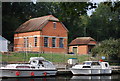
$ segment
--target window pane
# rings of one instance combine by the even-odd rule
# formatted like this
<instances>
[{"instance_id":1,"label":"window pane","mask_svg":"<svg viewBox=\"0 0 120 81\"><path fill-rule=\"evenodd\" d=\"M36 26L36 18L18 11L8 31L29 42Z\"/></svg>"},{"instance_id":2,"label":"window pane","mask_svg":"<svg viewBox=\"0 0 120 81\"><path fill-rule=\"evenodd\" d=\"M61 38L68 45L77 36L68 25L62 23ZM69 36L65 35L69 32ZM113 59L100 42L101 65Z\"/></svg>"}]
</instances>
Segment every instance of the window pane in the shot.
<instances>
[{"instance_id":1,"label":"window pane","mask_svg":"<svg viewBox=\"0 0 120 81\"><path fill-rule=\"evenodd\" d=\"M24 47L26 47L26 38L24 38Z\"/></svg>"},{"instance_id":2,"label":"window pane","mask_svg":"<svg viewBox=\"0 0 120 81\"><path fill-rule=\"evenodd\" d=\"M37 37L34 37L34 46L37 47Z\"/></svg>"},{"instance_id":3,"label":"window pane","mask_svg":"<svg viewBox=\"0 0 120 81\"><path fill-rule=\"evenodd\" d=\"M56 22L53 22L53 26L55 30L56 28Z\"/></svg>"},{"instance_id":4,"label":"window pane","mask_svg":"<svg viewBox=\"0 0 120 81\"><path fill-rule=\"evenodd\" d=\"M48 47L48 37L44 37L44 47Z\"/></svg>"},{"instance_id":5,"label":"window pane","mask_svg":"<svg viewBox=\"0 0 120 81\"><path fill-rule=\"evenodd\" d=\"M63 38L60 38L59 41L59 47L62 48L64 47L63 42Z\"/></svg>"},{"instance_id":6,"label":"window pane","mask_svg":"<svg viewBox=\"0 0 120 81\"><path fill-rule=\"evenodd\" d=\"M101 65L97 62L92 62L91 66L92 65Z\"/></svg>"},{"instance_id":7,"label":"window pane","mask_svg":"<svg viewBox=\"0 0 120 81\"><path fill-rule=\"evenodd\" d=\"M52 38L52 47L56 47L56 43L55 45L56 41L56 38Z\"/></svg>"},{"instance_id":8,"label":"window pane","mask_svg":"<svg viewBox=\"0 0 120 81\"><path fill-rule=\"evenodd\" d=\"M27 47L29 47L29 41L28 36L26 40L27 40Z\"/></svg>"}]
</instances>

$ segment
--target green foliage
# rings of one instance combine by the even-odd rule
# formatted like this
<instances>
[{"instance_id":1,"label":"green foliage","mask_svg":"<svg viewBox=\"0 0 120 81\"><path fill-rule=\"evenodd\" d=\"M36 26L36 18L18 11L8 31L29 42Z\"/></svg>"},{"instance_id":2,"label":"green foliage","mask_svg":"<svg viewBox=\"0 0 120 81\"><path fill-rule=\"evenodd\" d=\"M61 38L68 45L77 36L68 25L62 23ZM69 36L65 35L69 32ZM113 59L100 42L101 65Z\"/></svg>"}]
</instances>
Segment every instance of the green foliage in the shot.
<instances>
[{"instance_id":1,"label":"green foliage","mask_svg":"<svg viewBox=\"0 0 120 81\"><path fill-rule=\"evenodd\" d=\"M83 32L83 28L81 26L81 17L79 16L86 14L88 6L91 4L87 3L83 2L85 3L81 2L83 3L74 2L70 3L72 2L68 2L66 3L63 2L59 4L61 8L62 11L61 12L62 16L61 17L63 22L68 29L69 31L69 38L68 42L70 42L77 37L79 37L84 35Z\"/></svg>"},{"instance_id":2,"label":"green foliage","mask_svg":"<svg viewBox=\"0 0 120 81\"><path fill-rule=\"evenodd\" d=\"M3 36L12 42L13 42L13 37L15 29L16 29L23 23L28 20L32 18L43 16L51 14L58 18L61 22L62 21L69 31L68 33L69 37L68 43L69 43L74 39L77 37L88 36L93 38L98 41L102 41L103 40L111 38L109 37L116 38L120 38L120 34L119 36L120 30L120 15L119 17L120 11L120 5L119 7L120 2L115 2L114 6L113 7L111 3L103 3L99 4L97 8L92 3L80 2L40 2L36 4L35 4L28 2L3 2L2 5L2 19L3 33L2 31ZM91 8L96 8L92 15L89 18L86 13L88 9L93 9Z\"/></svg>"},{"instance_id":3,"label":"green foliage","mask_svg":"<svg viewBox=\"0 0 120 81\"><path fill-rule=\"evenodd\" d=\"M87 11L86 11L89 5L93 5L92 4L81 2L83 3L74 2L70 3L72 2L40 2L36 4L35 4L28 2L3 2L2 4L2 8L3 16L2 14L3 19L2 17L3 25L3 36L11 41L13 41L13 36L15 29L16 29L23 23L28 20L32 18L39 17L52 14L53 15L59 19L59 20L63 22L66 27L68 28L69 32L69 42L71 42L71 40L79 36L82 36L82 27L80 27L80 15L86 14ZM8 35L9 32L13 32L12 33ZM6 32L8 33L5 33Z\"/></svg>"},{"instance_id":4,"label":"green foliage","mask_svg":"<svg viewBox=\"0 0 120 81\"><path fill-rule=\"evenodd\" d=\"M120 26L119 28L120 24L120 19L119 14L120 14L119 10L120 12L120 7L118 7L117 3L114 5L117 5L117 9L116 6L112 6L112 4L111 3L107 4L109 3L100 3L91 16L89 17L85 15L82 15L81 22L82 20L81 25L82 26L84 30L83 29L84 33L83 31L84 34L86 31L86 36L90 36L97 40L97 41L101 41L107 39L111 38L109 37L116 38L120 38L120 34L119 36L120 30ZM114 8L114 12L113 10ZM84 29L85 28L87 29Z\"/></svg>"},{"instance_id":5,"label":"green foliage","mask_svg":"<svg viewBox=\"0 0 120 81\"><path fill-rule=\"evenodd\" d=\"M115 39L109 38L111 39L105 40L101 42L97 45L96 44L95 48L92 49L92 52L93 56L99 55L100 56L105 56L109 59L118 60L115 58L120 58L120 39Z\"/></svg>"}]
</instances>

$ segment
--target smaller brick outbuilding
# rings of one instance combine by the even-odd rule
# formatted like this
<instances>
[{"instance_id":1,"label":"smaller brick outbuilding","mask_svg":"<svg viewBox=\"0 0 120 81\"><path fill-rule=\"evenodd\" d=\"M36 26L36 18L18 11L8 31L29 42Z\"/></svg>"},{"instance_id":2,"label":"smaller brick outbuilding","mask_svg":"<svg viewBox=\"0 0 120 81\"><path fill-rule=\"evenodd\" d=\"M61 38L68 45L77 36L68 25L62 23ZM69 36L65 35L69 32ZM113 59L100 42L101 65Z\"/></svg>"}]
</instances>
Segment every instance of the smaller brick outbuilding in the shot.
<instances>
[{"instance_id":1,"label":"smaller brick outbuilding","mask_svg":"<svg viewBox=\"0 0 120 81\"><path fill-rule=\"evenodd\" d=\"M69 44L69 53L74 52L72 53L79 54L88 54L92 51L91 50L97 43L93 38L89 37L79 37L75 39Z\"/></svg>"}]
</instances>

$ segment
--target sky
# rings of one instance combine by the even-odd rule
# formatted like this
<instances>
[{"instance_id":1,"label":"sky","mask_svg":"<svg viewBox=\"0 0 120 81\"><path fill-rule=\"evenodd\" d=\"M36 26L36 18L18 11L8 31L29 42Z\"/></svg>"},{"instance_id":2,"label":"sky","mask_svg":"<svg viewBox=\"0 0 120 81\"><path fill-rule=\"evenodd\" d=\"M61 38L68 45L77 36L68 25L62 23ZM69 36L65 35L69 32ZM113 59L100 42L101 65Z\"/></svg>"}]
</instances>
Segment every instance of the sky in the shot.
<instances>
[{"instance_id":1,"label":"sky","mask_svg":"<svg viewBox=\"0 0 120 81\"><path fill-rule=\"evenodd\" d=\"M101 2L105 2L110 0L90 0L90 2L98 4ZM95 9L92 9L87 11L87 15L90 16L93 14L91 13L95 11ZM116 1L120 1L120 0L111 0L112 3L113 2ZM113 5L114 5L114 4L113 3Z\"/></svg>"},{"instance_id":2,"label":"sky","mask_svg":"<svg viewBox=\"0 0 120 81\"><path fill-rule=\"evenodd\" d=\"M90 2L97 3L99 3L104 1L106 0L90 0Z\"/></svg>"},{"instance_id":3,"label":"sky","mask_svg":"<svg viewBox=\"0 0 120 81\"><path fill-rule=\"evenodd\" d=\"M89 0L92 2L98 3L106 1L111 1L109 0ZM112 2L115 1L120 1L120 0L111 0Z\"/></svg>"}]
</instances>

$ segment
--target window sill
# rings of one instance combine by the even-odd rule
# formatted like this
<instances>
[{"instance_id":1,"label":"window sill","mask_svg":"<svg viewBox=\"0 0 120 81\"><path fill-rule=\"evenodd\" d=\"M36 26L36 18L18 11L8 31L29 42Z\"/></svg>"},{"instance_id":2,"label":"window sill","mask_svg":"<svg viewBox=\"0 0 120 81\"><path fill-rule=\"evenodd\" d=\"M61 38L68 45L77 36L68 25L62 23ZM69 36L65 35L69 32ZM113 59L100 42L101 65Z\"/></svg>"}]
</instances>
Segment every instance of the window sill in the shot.
<instances>
[{"instance_id":1,"label":"window sill","mask_svg":"<svg viewBox=\"0 0 120 81\"><path fill-rule=\"evenodd\" d=\"M44 45L44 48L51 48L49 47L45 47Z\"/></svg>"},{"instance_id":2,"label":"window sill","mask_svg":"<svg viewBox=\"0 0 120 81\"><path fill-rule=\"evenodd\" d=\"M61 48L65 48L63 47L58 47Z\"/></svg>"},{"instance_id":3,"label":"window sill","mask_svg":"<svg viewBox=\"0 0 120 81\"><path fill-rule=\"evenodd\" d=\"M56 47L50 47L53 48L58 48Z\"/></svg>"}]
</instances>

